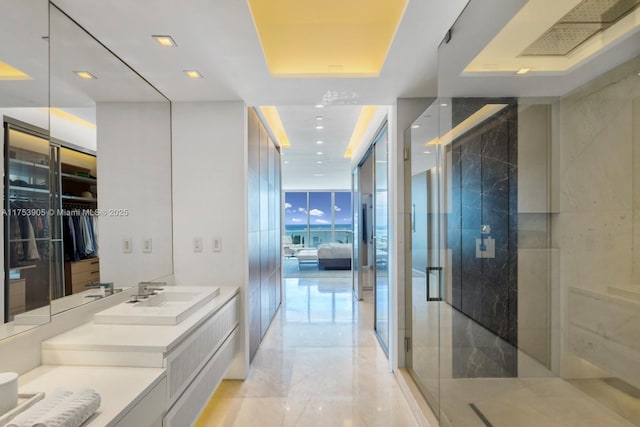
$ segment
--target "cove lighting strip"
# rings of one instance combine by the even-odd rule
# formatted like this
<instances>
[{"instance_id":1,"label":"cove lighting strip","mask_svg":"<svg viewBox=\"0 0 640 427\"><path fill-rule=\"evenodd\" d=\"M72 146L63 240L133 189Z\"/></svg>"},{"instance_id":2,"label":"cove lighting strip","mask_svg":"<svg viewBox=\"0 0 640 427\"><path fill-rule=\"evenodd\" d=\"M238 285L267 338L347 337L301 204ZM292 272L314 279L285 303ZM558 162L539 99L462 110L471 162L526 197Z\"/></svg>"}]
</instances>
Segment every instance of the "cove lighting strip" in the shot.
<instances>
[{"instance_id":1,"label":"cove lighting strip","mask_svg":"<svg viewBox=\"0 0 640 427\"><path fill-rule=\"evenodd\" d=\"M425 146L440 145L446 145L473 128L503 110L509 104L487 104L481 108L444 135L439 138L435 138L425 144Z\"/></svg>"},{"instance_id":2,"label":"cove lighting strip","mask_svg":"<svg viewBox=\"0 0 640 427\"><path fill-rule=\"evenodd\" d=\"M285 129L282 123L277 107L273 106L261 106L260 109L264 118L267 122L269 127L271 130L273 135L276 139L279 146L287 148L291 145Z\"/></svg>"},{"instance_id":3,"label":"cove lighting strip","mask_svg":"<svg viewBox=\"0 0 640 427\"><path fill-rule=\"evenodd\" d=\"M374 117L378 107L376 106L363 106L346 150L344 154L344 158L351 158L356 148L360 145L365 134Z\"/></svg>"}]
</instances>

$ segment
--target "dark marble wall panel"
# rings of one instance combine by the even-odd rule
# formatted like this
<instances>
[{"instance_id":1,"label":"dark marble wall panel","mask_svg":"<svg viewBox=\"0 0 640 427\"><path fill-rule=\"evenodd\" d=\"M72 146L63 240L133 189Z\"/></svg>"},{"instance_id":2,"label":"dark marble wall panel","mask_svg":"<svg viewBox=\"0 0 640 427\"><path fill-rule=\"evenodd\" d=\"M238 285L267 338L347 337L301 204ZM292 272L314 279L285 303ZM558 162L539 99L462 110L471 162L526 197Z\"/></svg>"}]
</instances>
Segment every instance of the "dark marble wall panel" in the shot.
<instances>
[{"instance_id":1,"label":"dark marble wall panel","mask_svg":"<svg viewBox=\"0 0 640 427\"><path fill-rule=\"evenodd\" d=\"M517 376L517 349L512 345L460 312L454 310L452 319L453 335L453 378L460 378L513 377Z\"/></svg>"},{"instance_id":2,"label":"dark marble wall panel","mask_svg":"<svg viewBox=\"0 0 640 427\"><path fill-rule=\"evenodd\" d=\"M452 305L466 321L458 319L453 328L454 352L454 377L467 377L514 376L517 372L517 171L517 107L512 100L465 99L453 99L453 123L459 123L487 103L510 103L509 107L452 143L450 152L452 163L451 180L448 184L451 197L451 206L447 221L447 240L452 256ZM476 240L488 237L495 241L495 256L491 258L477 257ZM473 335L482 334L482 343ZM490 225L490 231L483 230L483 225Z\"/></svg>"},{"instance_id":3,"label":"dark marble wall panel","mask_svg":"<svg viewBox=\"0 0 640 427\"><path fill-rule=\"evenodd\" d=\"M451 262L453 266L451 270L452 302L454 306L459 307L462 303L461 280L462 253L461 248L461 196L461 178L460 174L451 174L448 186L450 194L454 196L449 198L451 206L446 220L447 232L447 246L451 251ZM448 164L451 164L453 170L460 170L461 155L461 151L459 146L448 145L446 155L448 158Z\"/></svg>"}]
</instances>

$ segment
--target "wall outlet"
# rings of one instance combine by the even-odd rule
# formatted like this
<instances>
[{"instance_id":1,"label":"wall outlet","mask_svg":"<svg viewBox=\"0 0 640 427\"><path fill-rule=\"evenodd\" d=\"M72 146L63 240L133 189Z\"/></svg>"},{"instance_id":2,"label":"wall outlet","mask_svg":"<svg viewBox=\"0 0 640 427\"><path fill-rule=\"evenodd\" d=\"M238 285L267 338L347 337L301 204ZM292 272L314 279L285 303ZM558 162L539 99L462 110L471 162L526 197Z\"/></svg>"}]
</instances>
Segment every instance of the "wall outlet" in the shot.
<instances>
[{"instance_id":1,"label":"wall outlet","mask_svg":"<svg viewBox=\"0 0 640 427\"><path fill-rule=\"evenodd\" d=\"M132 247L132 239L130 238L124 238L122 242L122 252L125 253L132 253L133 248Z\"/></svg>"},{"instance_id":2,"label":"wall outlet","mask_svg":"<svg viewBox=\"0 0 640 427\"><path fill-rule=\"evenodd\" d=\"M143 253L151 253L152 251L152 239L148 238L150 239L145 239L143 242Z\"/></svg>"},{"instance_id":3,"label":"wall outlet","mask_svg":"<svg viewBox=\"0 0 640 427\"><path fill-rule=\"evenodd\" d=\"M213 240L213 252L221 252L221 238L219 237L214 237Z\"/></svg>"},{"instance_id":4,"label":"wall outlet","mask_svg":"<svg viewBox=\"0 0 640 427\"><path fill-rule=\"evenodd\" d=\"M195 253L202 252L203 248L202 242L202 238L201 237L197 237L193 239L193 252Z\"/></svg>"}]
</instances>

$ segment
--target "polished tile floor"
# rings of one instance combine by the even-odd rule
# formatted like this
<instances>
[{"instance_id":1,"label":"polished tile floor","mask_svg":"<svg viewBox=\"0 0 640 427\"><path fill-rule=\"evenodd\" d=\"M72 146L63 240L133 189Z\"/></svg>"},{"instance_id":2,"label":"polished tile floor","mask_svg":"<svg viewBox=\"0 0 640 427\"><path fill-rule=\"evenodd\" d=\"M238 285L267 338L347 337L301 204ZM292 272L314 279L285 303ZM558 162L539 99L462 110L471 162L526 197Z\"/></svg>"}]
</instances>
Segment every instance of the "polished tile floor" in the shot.
<instances>
[{"instance_id":1,"label":"polished tile floor","mask_svg":"<svg viewBox=\"0 0 640 427\"><path fill-rule=\"evenodd\" d=\"M224 381L201 416L197 426L249 426L253 427L292 426L354 427L359 426L412 426L416 425L395 378L388 370L388 362L373 333L373 308L370 292L362 302L352 301L351 280L344 278L290 278L283 281L283 304L266 335L252 363L248 378L244 381Z\"/></svg>"}]
</instances>

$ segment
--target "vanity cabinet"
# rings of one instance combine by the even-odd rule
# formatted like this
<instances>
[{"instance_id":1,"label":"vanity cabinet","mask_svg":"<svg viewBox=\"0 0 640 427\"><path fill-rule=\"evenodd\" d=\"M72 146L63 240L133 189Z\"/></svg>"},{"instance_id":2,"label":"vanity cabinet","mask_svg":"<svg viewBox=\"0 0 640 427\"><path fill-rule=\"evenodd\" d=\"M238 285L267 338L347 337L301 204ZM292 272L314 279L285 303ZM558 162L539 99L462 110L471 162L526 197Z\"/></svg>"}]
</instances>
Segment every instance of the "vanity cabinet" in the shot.
<instances>
[{"instance_id":1,"label":"vanity cabinet","mask_svg":"<svg viewBox=\"0 0 640 427\"><path fill-rule=\"evenodd\" d=\"M179 427L193 425L220 383L241 346L240 337L241 298L237 287L221 287L218 295L177 325L107 324L88 323L43 342L41 346L41 361L45 365L76 367L76 366L119 369L161 369L165 377L161 399L157 394L153 399L156 410L150 417L141 421L132 413L131 423L120 424L114 420L116 425L156 426L159 419L164 427ZM129 411L134 411L153 392L149 391L136 399L136 404ZM107 406L112 396L105 395L102 400ZM194 288L184 287L187 291Z\"/></svg>"},{"instance_id":2,"label":"vanity cabinet","mask_svg":"<svg viewBox=\"0 0 640 427\"><path fill-rule=\"evenodd\" d=\"M165 364L167 368L169 410L164 421L163 426L184 426L193 424L222 379L225 372L238 350L238 330L240 307L239 295L235 295L218 313L209 319L192 334L178 347L167 355L165 359Z\"/></svg>"}]
</instances>

